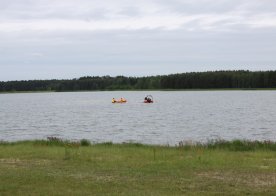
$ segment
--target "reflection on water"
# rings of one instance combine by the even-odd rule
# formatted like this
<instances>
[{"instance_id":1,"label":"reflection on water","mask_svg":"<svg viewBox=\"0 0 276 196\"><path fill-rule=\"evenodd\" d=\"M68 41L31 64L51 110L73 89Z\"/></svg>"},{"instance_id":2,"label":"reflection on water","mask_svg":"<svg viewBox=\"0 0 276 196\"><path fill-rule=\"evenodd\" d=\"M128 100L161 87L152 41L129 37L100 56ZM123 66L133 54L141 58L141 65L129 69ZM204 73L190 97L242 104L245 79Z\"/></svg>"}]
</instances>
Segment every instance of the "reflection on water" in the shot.
<instances>
[{"instance_id":1,"label":"reflection on water","mask_svg":"<svg viewBox=\"0 0 276 196\"><path fill-rule=\"evenodd\" d=\"M95 142L111 141L116 142L136 142L154 144L168 144L173 145L183 140L206 141L213 139L224 139L228 140L235 139L266 140L276 140L276 91L179 91L168 92L164 91L144 92L121 92L84 92L62 93L40 93L18 94L0 94L0 140L10 141L30 139L44 139L48 136L54 136L66 139L80 139L85 138ZM125 97L129 101L125 104L111 104L112 97L118 98ZM155 103L151 104L143 104L143 97L152 93Z\"/></svg>"}]
</instances>

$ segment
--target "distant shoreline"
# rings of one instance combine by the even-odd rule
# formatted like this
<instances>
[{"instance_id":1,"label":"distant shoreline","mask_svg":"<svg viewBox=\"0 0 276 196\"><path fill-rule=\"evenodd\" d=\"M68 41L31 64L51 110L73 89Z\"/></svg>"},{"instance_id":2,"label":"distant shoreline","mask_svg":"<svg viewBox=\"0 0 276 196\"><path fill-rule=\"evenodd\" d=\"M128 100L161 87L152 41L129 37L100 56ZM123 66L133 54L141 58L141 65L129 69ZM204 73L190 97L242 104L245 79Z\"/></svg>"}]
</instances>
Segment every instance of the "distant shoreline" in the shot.
<instances>
[{"instance_id":1,"label":"distant shoreline","mask_svg":"<svg viewBox=\"0 0 276 196\"><path fill-rule=\"evenodd\" d=\"M276 71L259 71L237 70L235 71L218 71L198 72L182 73L166 75L162 75L142 77L134 77L118 76L114 77L108 76L87 76L78 78L61 80L54 79L52 80L32 80L10 81L0 81L0 92L14 92L21 91L19 92L36 91L59 91L63 92L88 91L125 90L131 91L134 90L147 90L176 91L215 90L276 90Z\"/></svg>"}]
</instances>

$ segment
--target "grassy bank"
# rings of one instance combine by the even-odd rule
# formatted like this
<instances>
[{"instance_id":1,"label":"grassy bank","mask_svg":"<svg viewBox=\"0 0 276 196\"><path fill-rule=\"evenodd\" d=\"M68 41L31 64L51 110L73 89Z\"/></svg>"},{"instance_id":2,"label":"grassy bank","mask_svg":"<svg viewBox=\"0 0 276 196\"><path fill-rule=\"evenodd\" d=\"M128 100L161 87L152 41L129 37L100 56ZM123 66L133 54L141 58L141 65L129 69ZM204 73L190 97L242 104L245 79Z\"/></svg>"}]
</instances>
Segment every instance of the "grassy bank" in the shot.
<instances>
[{"instance_id":1,"label":"grassy bank","mask_svg":"<svg viewBox=\"0 0 276 196\"><path fill-rule=\"evenodd\" d=\"M212 195L220 194L231 195L244 194L273 195L276 191L276 142L220 141L206 144L194 144L180 143L178 147L152 146L137 144L117 144L107 143L91 145L88 141L72 142L64 141L54 138L50 138L46 141L27 141L11 143L4 142L0 143L0 195L108 195L180 195L187 194L194 195L205 194Z\"/></svg>"}]
</instances>

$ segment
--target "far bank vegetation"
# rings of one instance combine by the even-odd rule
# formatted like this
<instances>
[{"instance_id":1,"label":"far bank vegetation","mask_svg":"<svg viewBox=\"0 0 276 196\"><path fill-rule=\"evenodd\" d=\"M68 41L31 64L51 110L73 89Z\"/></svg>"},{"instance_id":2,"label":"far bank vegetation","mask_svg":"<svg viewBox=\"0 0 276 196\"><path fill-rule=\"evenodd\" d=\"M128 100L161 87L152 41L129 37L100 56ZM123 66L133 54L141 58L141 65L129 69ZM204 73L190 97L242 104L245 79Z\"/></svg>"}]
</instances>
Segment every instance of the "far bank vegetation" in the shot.
<instances>
[{"instance_id":1,"label":"far bank vegetation","mask_svg":"<svg viewBox=\"0 0 276 196\"><path fill-rule=\"evenodd\" d=\"M198 72L184 73L143 77L132 77L118 76L114 77L108 76L90 76L82 77L69 80L33 80L0 82L0 92L25 91L76 91L99 90L156 90L177 89L175 90L184 89L248 89L271 88L276 88L276 71L254 71L256 72L240 70L241 71L220 71Z\"/></svg>"}]
</instances>

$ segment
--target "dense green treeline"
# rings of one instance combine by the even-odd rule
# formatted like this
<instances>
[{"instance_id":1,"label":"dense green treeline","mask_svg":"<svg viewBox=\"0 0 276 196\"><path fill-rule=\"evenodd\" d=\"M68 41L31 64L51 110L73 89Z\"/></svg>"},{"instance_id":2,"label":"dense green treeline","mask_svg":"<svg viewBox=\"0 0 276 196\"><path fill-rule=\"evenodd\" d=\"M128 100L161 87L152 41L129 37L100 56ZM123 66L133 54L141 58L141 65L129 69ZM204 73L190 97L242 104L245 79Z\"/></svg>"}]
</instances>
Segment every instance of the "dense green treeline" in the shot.
<instances>
[{"instance_id":1,"label":"dense green treeline","mask_svg":"<svg viewBox=\"0 0 276 196\"><path fill-rule=\"evenodd\" d=\"M40 80L18 81L14 81L0 82L0 92L15 91L71 91L94 90L123 90L146 89L205 89L228 88L276 88L276 71L242 71L220 71L198 72L175 74L159 76L139 77L128 77L120 76L114 77L106 76L82 77L78 79L66 80Z\"/></svg>"}]
</instances>

